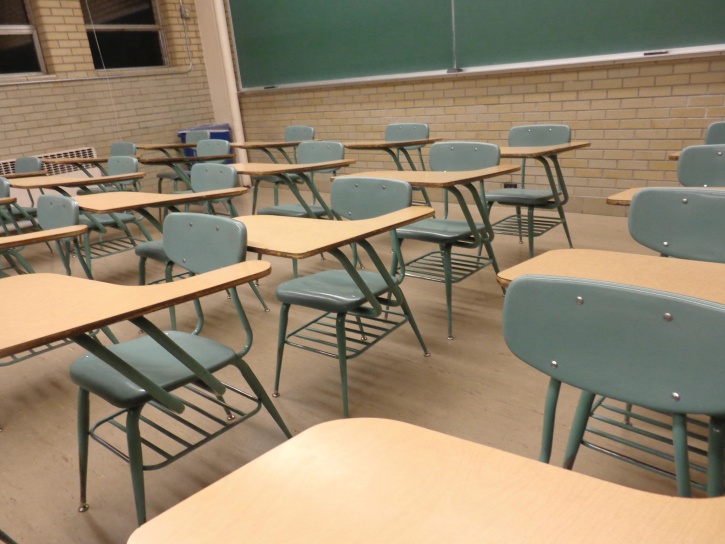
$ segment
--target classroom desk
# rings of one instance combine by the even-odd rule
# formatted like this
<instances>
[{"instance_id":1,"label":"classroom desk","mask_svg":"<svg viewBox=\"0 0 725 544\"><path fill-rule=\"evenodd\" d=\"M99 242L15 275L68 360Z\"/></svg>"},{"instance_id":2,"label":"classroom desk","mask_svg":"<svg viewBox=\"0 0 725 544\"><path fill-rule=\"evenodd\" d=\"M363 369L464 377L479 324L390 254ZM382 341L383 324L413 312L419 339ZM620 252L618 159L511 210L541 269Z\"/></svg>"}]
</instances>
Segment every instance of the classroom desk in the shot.
<instances>
[{"instance_id":1,"label":"classroom desk","mask_svg":"<svg viewBox=\"0 0 725 544\"><path fill-rule=\"evenodd\" d=\"M336 221L332 223L310 218L299 218L269 215L240 216L235 219L244 223L248 232L247 246L249 251L269 255L298 259L302 259L339 248L406 225L433 216L435 210L425 207L409 207L389 214L369 219L353 221Z\"/></svg>"},{"instance_id":2,"label":"classroom desk","mask_svg":"<svg viewBox=\"0 0 725 544\"><path fill-rule=\"evenodd\" d=\"M170 167L178 177L191 188L191 182L189 173L183 169L181 165L193 163L208 162L217 162L235 158L234 154L229 154L202 156L195 155L193 156L172 156L168 154L163 157L155 157L143 156L138 159L140 163L153 166L165 165ZM158 192L161 192L163 179L159 177L158 188Z\"/></svg>"},{"instance_id":3,"label":"classroom desk","mask_svg":"<svg viewBox=\"0 0 725 544\"><path fill-rule=\"evenodd\" d=\"M155 218L147 209L165 207L174 208L179 205L216 200L222 198L228 198L244 194L249 189L242 187L210 191L171 194L124 191L125 192L111 192L80 195L74 197L81 210L88 213L107 214L128 211L136 211L154 225L161 233L163 229L162 223Z\"/></svg>"},{"instance_id":4,"label":"classroom desk","mask_svg":"<svg viewBox=\"0 0 725 544\"><path fill-rule=\"evenodd\" d=\"M43 170L38 171L30 172L17 173L3 174L0 177L3 177L9 180L13 179L29 177L41 176L45 176L49 173Z\"/></svg>"},{"instance_id":5,"label":"classroom desk","mask_svg":"<svg viewBox=\"0 0 725 544\"><path fill-rule=\"evenodd\" d=\"M680 151L676 151L678 152L673 152L668 154L667 156L668 160L672 160L676 161L680 159L679 158L681 153Z\"/></svg>"},{"instance_id":6,"label":"classroom desk","mask_svg":"<svg viewBox=\"0 0 725 544\"><path fill-rule=\"evenodd\" d=\"M94 177L85 165L89 165L98 169L105 177L109 174L103 164L109 162L109 157L73 157L71 158L65 157L59 158L45 158L41 159L43 163L48 164L73 166L79 169L89 177Z\"/></svg>"},{"instance_id":7,"label":"classroom desk","mask_svg":"<svg viewBox=\"0 0 725 544\"><path fill-rule=\"evenodd\" d=\"M310 218L315 217L313 212L308 203L300 193L296 182L288 175L295 174L295 179L301 179L311 192L314 198L324 209L329 219L333 219L334 215L327 204L306 172L336 169L353 164L355 161L351 159L342 159L340 160L301 164L255 163L237 163L231 164L240 175L259 176L273 176L279 178L290 190Z\"/></svg>"},{"instance_id":8,"label":"classroom desk","mask_svg":"<svg viewBox=\"0 0 725 544\"><path fill-rule=\"evenodd\" d=\"M25 314L32 315L33 319L12 319L3 324L3 333L0 337L0 358L39 346L69 338L76 342L82 337L90 341L84 333L119 322L129 320L267 276L271 270L270 264L264 261L247 261L175 282L138 286L127 286L56 274L31 274L6 278L0 281L0 298L8 308L22 308ZM147 390L158 400L174 410L180 405L169 394L155 386L130 378Z\"/></svg>"},{"instance_id":9,"label":"classroom desk","mask_svg":"<svg viewBox=\"0 0 725 544\"><path fill-rule=\"evenodd\" d=\"M123 181L136 180L143 178L145 174L142 172L98 177L57 175L21 177L8 180L11 187L24 190L33 189L52 189L66 196L71 196L63 187L78 187L82 189L86 189L90 186Z\"/></svg>"},{"instance_id":10,"label":"classroom desk","mask_svg":"<svg viewBox=\"0 0 725 544\"><path fill-rule=\"evenodd\" d=\"M44 243L52 241L78 237L85 233L88 228L84 225L74 225L70 226L29 232L20 234L10 235L0 237L0 255L4 256L16 271L21 272L12 260L16 260L20 263L27 273L33 273L34 271L31 266L22 256L18 250L24 246L37 243ZM1 271L0 276L5 275Z\"/></svg>"},{"instance_id":11,"label":"classroom desk","mask_svg":"<svg viewBox=\"0 0 725 544\"><path fill-rule=\"evenodd\" d=\"M426 139L393 141L379 140L352 142L343 143L345 147L352 150L379 150L388 154L393 160L398 170L404 170L403 166L398 157L398 152L402 153L405 157L412 170L416 170L415 164L409 154L407 147L428 145L441 140L441 138L424 138Z\"/></svg>"},{"instance_id":12,"label":"classroom desk","mask_svg":"<svg viewBox=\"0 0 725 544\"><path fill-rule=\"evenodd\" d=\"M606 203L610 205L629 206L635 194L645 188L641 187L634 187L621 192L617 193L606 198ZM681 186L677 187L661 187L658 189L675 189L680 190L684 188L688 189L688 190L701 188L709 191L716 190L725 190L725 187L684 187Z\"/></svg>"},{"instance_id":13,"label":"classroom desk","mask_svg":"<svg viewBox=\"0 0 725 544\"><path fill-rule=\"evenodd\" d=\"M287 163L291 163L295 162L288 156L286 149L298 147L303 141L260 141L256 142L252 141L250 142L236 142L230 143L230 147L249 150L259 150L265 153L273 163L278 163L277 157L271 151L275 150L280 153Z\"/></svg>"},{"instance_id":14,"label":"classroom desk","mask_svg":"<svg viewBox=\"0 0 725 544\"><path fill-rule=\"evenodd\" d=\"M137 144L137 150L159 151L168 157L173 157L171 150L177 153L178 156L183 156L183 150L196 147L197 143L188 143L174 142L176 143L162 144L157 143L153 144Z\"/></svg>"},{"instance_id":15,"label":"classroom desk","mask_svg":"<svg viewBox=\"0 0 725 544\"><path fill-rule=\"evenodd\" d=\"M722 542L725 531L725 499L688 499L664 496L628 488L458 438L397 421L359 418L326 422L310 428L147 522L133 532L127 544L188 544L205 542L262 544L286 542L323 544L418 543L567 543L654 542L666 544Z\"/></svg>"},{"instance_id":16,"label":"classroom desk","mask_svg":"<svg viewBox=\"0 0 725 544\"><path fill-rule=\"evenodd\" d=\"M658 256L583 249L565 249L549 251L498 273L498 282L506 288L516 277L527 274L552 275L603 281L675 293L725 305L725 264L670 258Z\"/></svg>"}]
</instances>

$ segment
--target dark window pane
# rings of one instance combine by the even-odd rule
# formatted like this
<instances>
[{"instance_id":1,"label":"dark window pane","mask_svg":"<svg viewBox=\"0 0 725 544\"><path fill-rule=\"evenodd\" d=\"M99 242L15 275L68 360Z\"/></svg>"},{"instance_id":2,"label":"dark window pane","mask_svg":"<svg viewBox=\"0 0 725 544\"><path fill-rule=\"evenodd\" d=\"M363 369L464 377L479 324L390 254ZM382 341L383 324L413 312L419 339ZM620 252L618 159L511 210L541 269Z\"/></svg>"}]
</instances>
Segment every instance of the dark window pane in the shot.
<instances>
[{"instance_id":1,"label":"dark window pane","mask_svg":"<svg viewBox=\"0 0 725 544\"><path fill-rule=\"evenodd\" d=\"M41 70L32 36L28 35L0 35L0 74L5 74L29 72L40 72Z\"/></svg>"},{"instance_id":2,"label":"dark window pane","mask_svg":"<svg viewBox=\"0 0 725 544\"><path fill-rule=\"evenodd\" d=\"M95 69L101 69L156 66L163 66L164 64L158 32L154 31L98 31L88 33Z\"/></svg>"},{"instance_id":3,"label":"dark window pane","mask_svg":"<svg viewBox=\"0 0 725 544\"><path fill-rule=\"evenodd\" d=\"M0 25L27 25L29 22L24 3L24 0L0 0Z\"/></svg>"},{"instance_id":4,"label":"dark window pane","mask_svg":"<svg viewBox=\"0 0 725 544\"><path fill-rule=\"evenodd\" d=\"M98 25L103 24L155 24L154 14L150 0L90 0L82 2L85 23L89 25L94 24Z\"/></svg>"}]
</instances>

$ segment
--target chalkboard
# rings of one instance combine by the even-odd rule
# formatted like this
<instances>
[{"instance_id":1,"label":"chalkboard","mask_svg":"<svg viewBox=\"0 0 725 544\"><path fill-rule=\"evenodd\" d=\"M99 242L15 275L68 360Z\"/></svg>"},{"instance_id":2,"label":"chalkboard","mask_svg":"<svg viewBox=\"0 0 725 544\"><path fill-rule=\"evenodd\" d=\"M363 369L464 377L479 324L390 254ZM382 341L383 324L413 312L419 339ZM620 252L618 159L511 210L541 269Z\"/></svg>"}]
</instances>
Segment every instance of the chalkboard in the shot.
<instances>
[{"instance_id":1,"label":"chalkboard","mask_svg":"<svg viewBox=\"0 0 725 544\"><path fill-rule=\"evenodd\" d=\"M454 45L452 26L451 0L229 0L242 86L248 88L438 71L442 72L453 67ZM455 55L458 67L467 68L649 51L665 51L676 48L725 44L725 0L455 0Z\"/></svg>"}]
</instances>

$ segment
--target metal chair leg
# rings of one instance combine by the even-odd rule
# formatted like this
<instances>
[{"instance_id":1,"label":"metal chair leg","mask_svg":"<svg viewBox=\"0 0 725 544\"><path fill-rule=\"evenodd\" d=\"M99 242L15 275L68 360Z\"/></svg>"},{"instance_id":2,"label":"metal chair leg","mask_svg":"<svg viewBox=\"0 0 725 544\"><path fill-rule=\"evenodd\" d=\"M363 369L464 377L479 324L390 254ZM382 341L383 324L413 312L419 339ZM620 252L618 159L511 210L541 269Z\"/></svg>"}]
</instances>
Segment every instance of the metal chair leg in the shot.
<instances>
[{"instance_id":1,"label":"metal chair leg","mask_svg":"<svg viewBox=\"0 0 725 544\"><path fill-rule=\"evenodd\" d=\"M280 397L279 388L279 384L281 375L282 361L286 337L286 333L288 321L288 317L290 306L289 304L282 304L280 311L280 317L278 333L277 352L277 358L275 378L273 393L272 397Z\"/></svg>"}]
</instances>

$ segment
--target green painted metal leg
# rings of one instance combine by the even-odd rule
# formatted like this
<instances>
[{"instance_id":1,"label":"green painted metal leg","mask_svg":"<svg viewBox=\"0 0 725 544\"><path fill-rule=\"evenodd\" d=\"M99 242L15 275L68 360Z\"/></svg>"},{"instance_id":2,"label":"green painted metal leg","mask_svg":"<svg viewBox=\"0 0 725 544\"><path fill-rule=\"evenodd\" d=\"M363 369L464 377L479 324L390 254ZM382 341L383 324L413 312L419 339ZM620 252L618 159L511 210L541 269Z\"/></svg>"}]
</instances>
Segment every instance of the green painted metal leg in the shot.
<instances>
[{"instance_id":1,"label":"green painted metal leg","mask_svg":"<svg viewBox=\"0 0 725 544\"><path fill-rule=\"evenodd\" d=\"M708 496L712 497L721 496L725 492L724 487L723 476L725 468L723 461L723 450L725 443L723 436L725 429L725 422L719 418L712 417L709 424L708 451L708 467L707 490Z\"/></svg>"},{"instance_id":2,"label":"green painted metal leg","mask_svg":"<svg viewBox=\"0 0 725 544\"><path fill-rule=\"evenodd\" d=\"M171 330L177 330L177 324L176 317L175 306L169 306L170 324ZM165 270L165 276L166 282L173 282L173 262L169 261L166 265Z\"/></svg>"},{"instance_id":3,"label":"green painted metal leg","mask_svg":"<svg viewBox=\"0 0 725 544\"><path fill-rule=\"evenodd\" d=\"M93 279L93 278L90 266L90 252L89 257L87 261L83 258L78 241L74 240L73 242L74 250L75 251L82 268L85 274L88 279ZM88 239L88 235L86 235L86 239Z\"/></svg>"},{"instance_id":4,"label":"green painted metal leg","mask_svg":"<svg viewBox=\"0 0 725 544\"><path fill-rule=\"evenodd\" d=\"M89 508L87 501L87 476L89 441L90 415L90 409L89 392L80 388L78 394L77 417L77 434L79 457L80 498L79 512L86 512Z\"/></svg>"},{"instance_id":5,"label":"green painted metal leg","mask_svg":"<svg viewBox=\"0 0 725 544\"><path fill-rule=\"evenodd\" d=\"M454 338L452 334L452 271L451 254L452 248L449 244L441 248L443 260L444 278L446 302L447 324L447 340L453 340Z\"/></svg>"},{"instance_id":6,"label":"green painted metal leg","mask_svg":"<svg viewBox=\"0 0 725 544\"><path fill-rule=\"evenodd\" d=\"M288 321L288 317L290 306L289 304L282 304L280 311L280 316L278 333L277 352L277 358L275 380L274 384L273 397L279 397L279 386L281 374L282 362L283 355L286 337L286 333Z\"/></svg>"},{"instance_id":7,"label":"green painted metal leg","mask_svg":"<svg viewBox=\"0 0 725 544\"><path fill-rule=\"evenodd\" d=\"M575 413L565 453L563 467L567 469L572 469L574 464L579 447L582 441L595 395L588 391L581 391L580 398Z\"/></svg>"},{"instance_id":8,"label":"green painted metal leg","mask_svg":"<svg viewBox=\"0 0 725 544\"><path fill-rule=\"evenodd\" d=\"M348 400L347 375L347 366L346 337L345 323L346 313L338 313L336 317L336 333L338 349L338 359L341 378L341 387L343 414L345 418L349 417Z\"/></svg>"},{"instance_id":9,"label":"green painted metal leg","mask_svg":"<svg viewBox=\"0 0 725 544\"><path fill-rule=\"evenodd\" d=\"M675 473L678 492L678 495L682 497L691 497L691 485L689 471L689 458L687 444L686 416L683 414L673 414L673 422L672 427L675 464Z\"/></svg>"},{"instance_id":10,"label":"green painted metal leg","mask_svg":"<svg viewBox=\"0 0 725 544\"><path fill-rule=\"evenodd\" d=\"M126 423L126 428L129 461L138 525L142 525L146 520L145 491L141 437L139 427L139 422L142 406L128 410L127 414Z\"/></svg>"},{"instance_id":11,"label":"green painted metal leg","mask_svg":"<svg viewBox=\"0 0 725 544\"><path fill-rule=\"evenodd\" d=\"M529 247L529 257L533 259L534 253L534 208L529 206L527 216L528 218L527 231Z\"/></svg>"},{"instance_id":12,"label":"green painted metal leg","mask_svg":"<svg viewBox=\"0 0 725 544\"><path fill-rule=\"evenodd\" d=\"M294 258L292 263L293 265L293 277L296 278L298 277L298 260Z\"/></svg>"},{"instance_id":13,"label":"green painted metal leg","mask_svg":"<svg viewBox=\"0 0 725 544\"><path fill-rule=\"evenodd\" d=\"M261 304L265 312L269 312L270 310L266 304L262 296L254 282L252 282L249 284L253 292Z\"/></svg>"},{"instance_id":14,"label":"green painted metal leg","mask_svg":"<svg viewBox=\"0 0 725 544\"><path fill-rule=\"evenodd\" d=\"M8 536L4 531L0 530L0 542L2 542L5 544L17 544L15 540Z\"/></svg>"},{"instance_id":15,"label":"green painted metal leg","mask_svg":"<svg viewBox=\"0 0 725 544\"><path fill-rule=\"evenodd\" d=\"M521 209L520 205L515 207L516 212L518 229L519 235L519 243L521 244L523 243L522 234L522 224L521 213Z\"/></svg>"},{"instance_id":16,"label":"green painted metal leg","mask_svg":"<svg viewBox=\"0 0 725 544\"><path fill-rule=\"evenodd\" d=\"M266 391L252 370L244 360L240 358L237 363L235 363L252 390L265 408L273 418L287 438L292 438L291 433L273 403Z\"/></svg>"},{"instance_id":17,"label":"green painted metal leg","mask_svg":"<svg viewBox=\"0 0 725 544\"><path fill-rule=\"evenodd\" d=\"M544 419L543 423L541 447L539 457L539 461L546 463L550 462L553 440L556 411L561 384L562 383L552 378L549 383L545 402Z\"/></svg>"},{"instance_id":18,"label":"green painted metal leg","mask_svg":"<svg viewBox=\"0 0 725 544\"><path fill-rule=\"evenodd\" d=\"M252 215L256 214L257 201L259 184L259 180L255 180L253 184L253 190Z\"/></svg>"},{"instance_id":19,"label":"green painted metal leg","mask_svg":"<svg viewBox=\"0 0 725 544\"><path fill-rule=\"evenodd\" d=\"M145 285L146 281L146 263L147 259L144 257L140 257L138 267L138 285Z\"/></svg>"}]
</instances>

